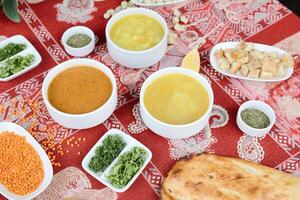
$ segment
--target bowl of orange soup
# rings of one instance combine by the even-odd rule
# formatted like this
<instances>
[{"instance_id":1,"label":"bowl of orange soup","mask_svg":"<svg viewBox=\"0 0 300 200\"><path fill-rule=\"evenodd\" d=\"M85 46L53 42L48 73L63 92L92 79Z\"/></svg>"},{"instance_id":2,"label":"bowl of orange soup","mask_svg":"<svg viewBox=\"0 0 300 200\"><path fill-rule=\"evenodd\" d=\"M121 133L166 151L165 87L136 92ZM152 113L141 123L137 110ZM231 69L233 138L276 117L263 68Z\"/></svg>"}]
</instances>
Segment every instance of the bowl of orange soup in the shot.
<instances>
[{"instance_id":1,"label":"bowl of orange soup","mask_svg":"<svg viewBox=\"0 0 300 200\"><path fill-rule=\"evenodd\" d=\"M214 98L213 92L210 84L203 76L191 70L177 67L170 67L158 71L149 76L143 84L140 93L140 110L142 118L147 127L157 134L164 137L173 139L186 138L194 135L200 132L208 123L213 104Z\"/></svg>"},{"instance_id":2,"label":"bowl of orange soup","mask_svg":"<svg viewBox=\"0 0 300 200\"><path fill-rule=\"evenodd\" d=\"M47 75L44 80L42 87L42 95L47 109L52 118L61 125L68 128L81 129L90 128L100 124L106 120L111 115L115 109L117 104L117 89L115 77L110 69L103 64L95 60L89 59L73 59L62 63L53 68Z\"/></svg>"},{"instance_id":3,"label":"bowl of orange soup","mask_svg":"<svg viewBox=\"0 0 300 200\"><path fill-rule=\"evenodd\" d=\"M156 63L163 58L167 50L167 43L168 27L166 22L160 14L152 10L143 8L130 8L119 12L112 17L107 23L105 32L108 50L112 58L121 65L131 68L143 68L148 67Z\"/></svg>"}]
</instances>

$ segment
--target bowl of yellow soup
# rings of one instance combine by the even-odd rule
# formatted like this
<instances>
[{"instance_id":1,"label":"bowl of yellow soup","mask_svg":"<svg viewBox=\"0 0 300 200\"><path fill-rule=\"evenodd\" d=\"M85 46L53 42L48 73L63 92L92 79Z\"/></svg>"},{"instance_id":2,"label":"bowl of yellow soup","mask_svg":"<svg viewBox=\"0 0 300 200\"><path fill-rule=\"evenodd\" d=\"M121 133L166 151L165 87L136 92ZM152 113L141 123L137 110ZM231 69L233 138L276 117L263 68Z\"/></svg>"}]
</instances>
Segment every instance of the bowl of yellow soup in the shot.
<instances>
[{"instance_id":1,"label":"bowl of yellow soup","mask_svg":"<svg viewBox=\"0 0 300 200\"><path fill-rule=\"evenodd\" d=\"M147 127L157 134L164 137L173 139L186 138L194 135L200 132L208 123L213 104L214 98L213 92L210 84L203 76L191 70L177 67L170 67L158 71L149 76L143 84L140 93L140 110L142 118Z\"/></svg>"},{"instance_id":2,"label":"bowl of yellow soup","mask_svg":"<svg viewBox=\"0 0 300 200\"><path fill-rule=\"evenodd\" d=\"M132 68L143 68L148 67L156 63L163 58L167 50L167 43L168 27L166 22L162 16L156 12L145 8L129 8L114 15L108 22L106 29L106 38L108 50L112 58L121 65Z\"/></svg>"},{"instance_id":3,"label":"bowl of yellow soup","mask_svg":"<svg viewBox=\"0 0 300 200\"><path fill-rule=\"evenodd\" d=\"M42 85L42 96L50 116L61 125L68 128L81 129L90 128L100 124L106 120L115 110L117 103L117 89L115 77L110 69L103 64L95 60L89 59L71 59L58 65L49 71L45 78Z\"/></svg>"}]
</instances>

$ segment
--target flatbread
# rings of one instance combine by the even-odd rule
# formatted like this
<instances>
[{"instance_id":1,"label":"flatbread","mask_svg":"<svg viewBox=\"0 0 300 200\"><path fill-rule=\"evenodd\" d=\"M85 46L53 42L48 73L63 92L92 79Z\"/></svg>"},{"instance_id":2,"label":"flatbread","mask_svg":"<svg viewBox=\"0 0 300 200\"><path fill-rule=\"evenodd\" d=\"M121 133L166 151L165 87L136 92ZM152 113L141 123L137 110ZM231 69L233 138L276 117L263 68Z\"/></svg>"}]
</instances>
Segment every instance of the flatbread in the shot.
<instances>
[{"instance_id":1,"label":"flatbread","mask_svg":"<svg viewBox=\"0 0 300 200\"><path fill-rule=\"evenodd\" d=\"M204 153L184 160L178 161L169 172L163 183L161 190L161 199L165 200L238 200L300 200L300 178L262 165L236 158L231 158Z\"/></svg>"},{"instance_id":2,"label":"flatbread","mask_svg":"<svg viewBox=\"0 0 300 200\"><path fill-rule=\"evenodd\" d=\"M174 200L172 198L168 196L168 195L164 190L162 187L161 191L161 195L160 193L161 197L161 200Z\"/></svg>"}]
</instances>

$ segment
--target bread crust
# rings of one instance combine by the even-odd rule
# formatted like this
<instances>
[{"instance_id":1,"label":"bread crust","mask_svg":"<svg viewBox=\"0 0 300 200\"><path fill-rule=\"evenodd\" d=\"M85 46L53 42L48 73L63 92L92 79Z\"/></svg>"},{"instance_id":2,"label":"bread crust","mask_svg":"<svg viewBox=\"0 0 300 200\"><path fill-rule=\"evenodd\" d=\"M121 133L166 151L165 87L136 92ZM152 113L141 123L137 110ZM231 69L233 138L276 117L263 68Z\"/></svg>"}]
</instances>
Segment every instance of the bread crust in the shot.
<instances>
[{"instance_id":1,"label":"bread crust","mask_svg":"<svg viewBox=\"0 0 300 200\"><path fill-rule=\"evenodd\" d=\"M228 200L237 200L241 199L246 200L297 200L300 196L300 178L259 164L239 159L220 156L205 153L190 158L179 161L175 164L169 172L162 185L162 200L177 200L181 199L188 200L213 200L217 199Z\"/></svg>"}]
</instances>

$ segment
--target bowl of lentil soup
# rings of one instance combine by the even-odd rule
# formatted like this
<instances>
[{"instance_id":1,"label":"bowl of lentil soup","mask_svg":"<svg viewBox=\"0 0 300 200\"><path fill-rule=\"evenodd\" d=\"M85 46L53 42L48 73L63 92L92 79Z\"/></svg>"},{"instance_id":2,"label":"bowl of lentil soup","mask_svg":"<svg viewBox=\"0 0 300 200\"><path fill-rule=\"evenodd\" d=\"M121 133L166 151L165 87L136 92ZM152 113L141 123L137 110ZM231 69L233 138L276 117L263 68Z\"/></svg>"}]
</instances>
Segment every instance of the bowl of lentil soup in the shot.
<instances>
[{"instance_id":1,"label":"bowl of lentil soup","mask_svg":"<svg viewBox=\"0 0 300 200\"><path fill-rule=\"evenodd\" d=\"M95 46L95 37L93 31L87 27L83 26L75 26L66 30L63 35L61 41L67 53L73 56L80 57L86 56L92 52L94 50Z\"/></svg>"},{"instance_id":2,"label":"bowl of lentil soup","mask_svg":"<svg viewBox=\"0 0 300 200\"><path fill-rule=\"evenodd\" d=\"M103 64L93 59L78 58L63 62L51 69L45 78L42 85L42 96L47 109L51 117L58 123L66 128L81 129L87 129L98 125L102 123L111 116L115 109L117 104L117 85L115 77L111 70Z\"/></svg>"},{"instance_id":3,"label":"bowl of lentil soup","mask_svg":"<svg viewBox=\"0 0 300 200\"><path fill-rule=\"evenodd\" d=\"M105 31L108 51L113 59L121 65L131 68L143 68L148 67L156 63L163 58L167 49L167 43L168 27L166 22L162 16L153 10L142 8L130 8L119 12L112 17L108 22Z\"/></svg>"},{"instance_id":4,"label":"bowl of lentil soup","mask_svg":"<svg viewBox=\"0 0 300 200\"><path fill-rule=\"evenodd\" d=\"M212 109L214 100L214 96L212 88L209 82L201 75L191 70L180 67L167 67L169 68L162 69L152 74L146 79L141 88L140 95L140 111L141 117L146 126L155 133L165 138L176 139L188 138L200 132L208 123Z\"/></svg>"},{"instance_id":5,"label":"bowl of lentil soup","mask_svg":"<svg viewBox=\"0 0 300 200\"><path fill-rule=\"evenodd\" d=\"M275 123L276 119L276 117L274 111L271 106L267 104L264 102L255 100L251 100L251 101L244 102L240 107L238 111L236 121L239 128L242 131L248 135L252 136L261 137L268 133L272 128Z\"/></svg>"},{"instance_id":6,"label":"bowl of lentil soup","mask_svg":"<svg viewBox=\"0 0 300 200\"><path fill-rule=\"evenodd\" d=\"M0 193L7 198L17 200L32 199L42 192L51 182L53 175L53 169L50 161L47 155L43 149L30 133L20 126L14 123L8 122L0 122L0 173Z\"/></svg>"}]
</instances>

